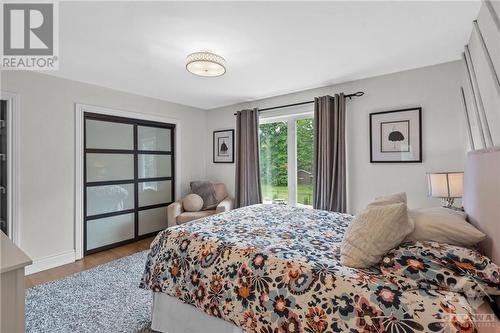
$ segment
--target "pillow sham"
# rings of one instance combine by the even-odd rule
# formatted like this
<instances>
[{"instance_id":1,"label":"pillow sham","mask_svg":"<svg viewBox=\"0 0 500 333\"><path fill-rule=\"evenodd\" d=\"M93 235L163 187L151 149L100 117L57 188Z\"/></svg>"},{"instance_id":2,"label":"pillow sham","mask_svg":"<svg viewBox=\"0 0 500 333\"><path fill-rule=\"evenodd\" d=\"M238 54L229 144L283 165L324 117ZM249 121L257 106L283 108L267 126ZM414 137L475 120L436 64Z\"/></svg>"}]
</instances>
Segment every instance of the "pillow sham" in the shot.
<instances>
[{"instance_id":1,"label":"pillow sham","mask_svg":"<svg viewBox=\"0 0 500 333\"><path fill-rule=\"evenodd\" d=\"M447 208L439 207L428 208L409 210L409 217L414 221L415 227L414 231L407 237L406 241L433 241L453 245L466 246L471 246L478 243L486 238L486 235L466 221L466 217L465 213L457 212Z\"/></svg>"},{"instance_id":2,"label":"pillow sham","mask_svg":"<svg viewBox=\"0 0 500 333\"><path fill-rule=\"evenodd\" d=\"M380 264L380 269L383 275L404 290L412 290L421 289L430 290L435 289L461 293L470 298L481 298L486 295L500 295L500 267L495 264L487 257L472 249L435 242L417 242L415 243L404 243L399 247L388 252L383 258Z\"/></svg>"},{"instance_id":3,"label":"pillow sham","mask_svg":"<svg viewBox=\"0 0 500 333\"><path fill-rule=\"evenodd\" d=\"M368 207L375 206L379 206L398 203L402 203L407 204L407 197L405 192L384 196L376 197L375 200L368 204Z\"/></svg>"},{"instance_id":4,"label":"pillow sham","mask_svg":"<svg viewBox=\"0 0 500 333\"><path fill-rule=\"evenodd\" d=\"M342 264L350 267L359 268L367 268L375 264L379 263L380 259L391 249L399 245L406 236L413 231L413 225L408 217L406 203L396 203L382 206L369 206L354 218L344 234L340 249L341 259Z\"/></svg>"}]
</instances>

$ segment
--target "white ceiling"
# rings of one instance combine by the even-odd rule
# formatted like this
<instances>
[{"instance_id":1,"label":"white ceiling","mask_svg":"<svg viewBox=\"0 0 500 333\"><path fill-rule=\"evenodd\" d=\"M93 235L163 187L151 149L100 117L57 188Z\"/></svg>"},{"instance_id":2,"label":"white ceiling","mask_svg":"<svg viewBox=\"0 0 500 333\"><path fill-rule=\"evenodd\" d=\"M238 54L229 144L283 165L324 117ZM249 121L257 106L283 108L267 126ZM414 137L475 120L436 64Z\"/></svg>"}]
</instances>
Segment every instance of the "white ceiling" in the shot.
<instances>
[{"instance_id":1,"label":"white ceiling","mask_svg":"<svg viewBox=\"0 0 500 333\"><path fill-rule=\"evenodd\" d=\"M206 109L342 82L444 62L458 59L471 31L472 21L477 15L480 5L480 1L440 2L352 2L339 2L84 2L60 2L60 70L49 74ZM208 49L225 56L228 66L226 75L216 78L199 78L185 71L185 58L188 53Z\"/></svg>"}]
</instances>

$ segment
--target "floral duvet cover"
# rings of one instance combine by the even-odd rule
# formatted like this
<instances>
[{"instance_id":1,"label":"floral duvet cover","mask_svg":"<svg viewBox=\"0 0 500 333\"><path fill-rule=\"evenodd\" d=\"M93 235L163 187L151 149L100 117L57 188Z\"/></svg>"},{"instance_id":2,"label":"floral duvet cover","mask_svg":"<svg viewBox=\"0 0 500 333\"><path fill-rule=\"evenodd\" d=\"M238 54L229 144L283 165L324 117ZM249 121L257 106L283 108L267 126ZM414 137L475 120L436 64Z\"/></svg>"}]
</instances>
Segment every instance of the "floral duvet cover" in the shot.
<instances>
[{"instance_id":1,"label":"floral duvet cover","mask_svg":"<svg viewBox=\"0 0 500 333\"><path fill-rule=\"evenodd\" d=\"M271 333L286 332L392 332L396 333L417 332L474 332L473 308L462 294L442 288L414 288L402 284L393 276L385 274L378 266L364 270L345 267L340 262L339 248L345 230L352 219L351 215L279 205L256 205L216 215L164 230L153 240L140 287L173 296L211 315L231 322L249 332ZM391 255L392 262L398 259Z\"/></svg>"}]
</instances>

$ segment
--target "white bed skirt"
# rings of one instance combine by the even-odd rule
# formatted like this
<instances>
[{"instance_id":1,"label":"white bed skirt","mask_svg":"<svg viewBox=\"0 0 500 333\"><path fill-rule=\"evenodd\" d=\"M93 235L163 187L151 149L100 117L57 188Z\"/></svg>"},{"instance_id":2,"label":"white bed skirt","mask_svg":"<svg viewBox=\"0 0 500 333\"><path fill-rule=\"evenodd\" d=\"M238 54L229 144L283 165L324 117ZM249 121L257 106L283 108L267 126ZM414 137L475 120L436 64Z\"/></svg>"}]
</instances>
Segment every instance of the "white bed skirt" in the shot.
<instances>
[{"instance_id":1,"label":"white bed skirt","mask_svg":"<svg viewBox=\"0 0 500 333\"><path fill-rule=\"evenodd\" d=\"M152 323L151 327L153 330L165 333L246 333L242 329L229 322L210 316L202 311L191 305L185 304L180 300L163 293L153 292L152 319Z\"/></svg>"}]
</instances>

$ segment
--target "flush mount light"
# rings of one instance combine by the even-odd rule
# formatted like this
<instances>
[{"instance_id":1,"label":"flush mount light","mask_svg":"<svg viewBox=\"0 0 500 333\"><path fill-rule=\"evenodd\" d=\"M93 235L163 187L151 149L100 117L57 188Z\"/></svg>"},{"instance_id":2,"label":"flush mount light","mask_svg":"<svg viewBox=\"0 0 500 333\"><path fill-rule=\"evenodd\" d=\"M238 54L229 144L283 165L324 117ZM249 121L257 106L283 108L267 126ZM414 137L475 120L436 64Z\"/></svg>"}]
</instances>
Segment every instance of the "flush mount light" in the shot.
<instances>
[{"instance_id":1,"label":"flush mount light","mask_svg":"<svg viewBox=\"0 0 500 333\"><path fill-rule=\"evenodd\" d=\"M186 59L186 69L190 72L196 75L207 77L214 77L223 75L226 71L226 63L224 58L218 55L211 52L206 51L202 51L189 54Z\"/></svg>"}]
</instances>

